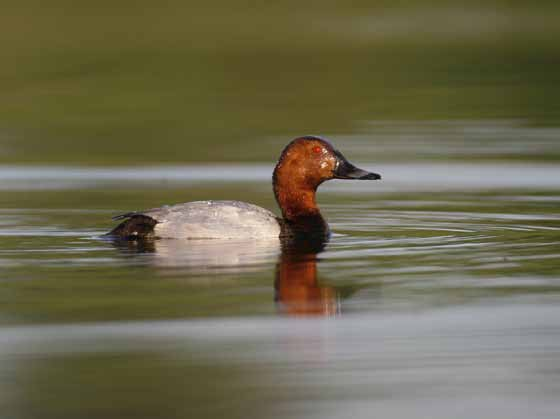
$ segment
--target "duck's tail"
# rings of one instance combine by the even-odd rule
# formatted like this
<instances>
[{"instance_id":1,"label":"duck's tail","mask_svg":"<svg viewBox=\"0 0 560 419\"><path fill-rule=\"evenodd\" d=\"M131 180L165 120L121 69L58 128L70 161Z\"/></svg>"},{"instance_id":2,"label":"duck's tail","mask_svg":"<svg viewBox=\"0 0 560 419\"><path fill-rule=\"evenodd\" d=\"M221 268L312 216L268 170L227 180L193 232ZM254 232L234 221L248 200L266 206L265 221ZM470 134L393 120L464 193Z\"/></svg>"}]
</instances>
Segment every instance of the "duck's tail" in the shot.
<instances>
[{"instance_id":1,"label":"duck's tail","mask_svg":"<svg viewBox=\"0 0 560 419\"><path fill-rule=\"evenodd\" d=\"M108 233L105 236L129 240L138 240L150 238L155 238L154 230L155 226L158 222L154 219L148 216L142 214L131 212L113 217L113 220L124 220Z\"/></svg>"}]
</instances>

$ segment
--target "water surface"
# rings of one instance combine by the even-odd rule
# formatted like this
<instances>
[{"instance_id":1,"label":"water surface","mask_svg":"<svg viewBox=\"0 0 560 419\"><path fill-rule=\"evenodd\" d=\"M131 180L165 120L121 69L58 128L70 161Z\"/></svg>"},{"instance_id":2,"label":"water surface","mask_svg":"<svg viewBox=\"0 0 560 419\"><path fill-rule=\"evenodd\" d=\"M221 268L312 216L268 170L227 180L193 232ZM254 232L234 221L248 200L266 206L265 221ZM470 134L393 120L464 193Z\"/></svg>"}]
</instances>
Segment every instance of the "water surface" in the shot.
<instances>
[{"instance_id":1,"label":"water surface","mask_svg":"<svg viewBox=\"0 0 560 419\"><path fill-rule=\"evenodd\" d=\"M410 418L559 418L560 332L558 327L560 291L560 47L559 2L414 0L403 2L294 2L168 1L96 2L4 0L0 18L0 419L150 418ZM192 200L237 199L276 210L269 180L274 161L289 139L308 134L325 135L353 162L383 175L383 182L333 182L320 187L319 203L334 232L329 243L283 243L267 241L116 243L99 238L114 225L110 217L127 211Z\"/></svg>"},{"instance_id":2,"label":"water surface","mask_svg":"<svg viewBox=\"0 0 560 419\"><path fill-rule=\"evenodd\" d=\"M176 202L210 198L241 199L274 209L269 164L243 164L109 168L3 166L0 201L1 321L0 344L0 408L12 418L115 417L248 417L305 417L378 416L405 417L555 417L559 410L560 312L560 179L558 165L534 162L490 162L471 160L456 164L433 161L377 163L364 157L360 165L383 173L383 182L333 182L320 187L319 202L334 231L329 243L289 247L275 241L192 241L162 240L151 243L115 243L99 237L113 225L109 217L123 211Z\"/></svg>"}]
</instances>

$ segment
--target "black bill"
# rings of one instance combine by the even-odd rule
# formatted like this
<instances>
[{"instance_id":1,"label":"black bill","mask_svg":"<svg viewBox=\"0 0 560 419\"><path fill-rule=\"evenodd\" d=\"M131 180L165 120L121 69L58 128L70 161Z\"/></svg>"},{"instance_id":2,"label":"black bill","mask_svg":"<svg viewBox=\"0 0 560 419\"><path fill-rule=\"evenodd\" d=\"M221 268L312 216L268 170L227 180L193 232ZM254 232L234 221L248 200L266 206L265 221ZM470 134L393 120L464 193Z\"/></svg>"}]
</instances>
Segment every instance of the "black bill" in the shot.
<instances>
[{"instance_id":1,"label":"black bill","mask_svg":"<svg viewBox=\"0 0 560 419\"><path fill-rule=\"evenodd\" d=\"M335 154L337 159L337 163L334 172L334 178L339 179L347 179L370 180L377 180L381 179L381 175L363 170L356 167L346 160L346 159L340 152L336 151Z\"/></svg>"}]
</instances>

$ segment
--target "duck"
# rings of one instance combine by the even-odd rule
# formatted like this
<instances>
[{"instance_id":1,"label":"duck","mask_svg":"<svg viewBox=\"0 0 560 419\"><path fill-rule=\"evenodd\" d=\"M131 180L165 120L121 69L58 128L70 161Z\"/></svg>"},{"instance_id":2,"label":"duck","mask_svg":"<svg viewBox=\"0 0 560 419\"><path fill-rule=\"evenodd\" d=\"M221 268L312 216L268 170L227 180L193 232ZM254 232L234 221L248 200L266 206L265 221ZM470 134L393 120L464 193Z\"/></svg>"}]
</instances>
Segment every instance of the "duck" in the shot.
<instances>
[{"instance_id":1,"label":"duck","mask_svg":"<svg viewBox=\"0 0 560 419\"><path fill-rule=\"evenodd\" d=\"M326 139L316 136L303 136L294 139L284 148L274 169L272 177L273 192L282 215L278 217L270 211L253 204L239 201L214 200L188 202L117 215L113 220L121 222L106 235L113 238L128 240L157 239L263 239L293 237L324 237L330 235L330 229L316 202L316 191L323 182L333 179L358 180L381 180L381 175L358 168L352 164Z\"/></svg>"}]
</instances>

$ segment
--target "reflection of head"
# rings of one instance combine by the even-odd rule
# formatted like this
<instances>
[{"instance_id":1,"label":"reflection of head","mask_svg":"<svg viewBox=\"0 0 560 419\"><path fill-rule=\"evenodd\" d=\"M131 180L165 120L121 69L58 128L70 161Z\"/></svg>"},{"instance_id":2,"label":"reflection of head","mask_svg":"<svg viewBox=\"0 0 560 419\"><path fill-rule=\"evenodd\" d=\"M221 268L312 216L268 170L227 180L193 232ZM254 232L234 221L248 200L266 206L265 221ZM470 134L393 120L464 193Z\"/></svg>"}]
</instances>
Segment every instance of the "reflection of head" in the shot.
<instances>
[{"instance_id":1,"label":"reflection of head","mask_svg":"<svg viewBox=\"0 0 560 419\"><path fill-rule=\"evenodd\" d=\"M323 250L326 244L326 239L309 239L293 240L282 242L282 253L277 266L275 286L275 299L279 304L281 310L290 315L334 315L339 312L337 295L333 288L319 286L317 279L317 254Z\"/></svg>"}]
</instances>

